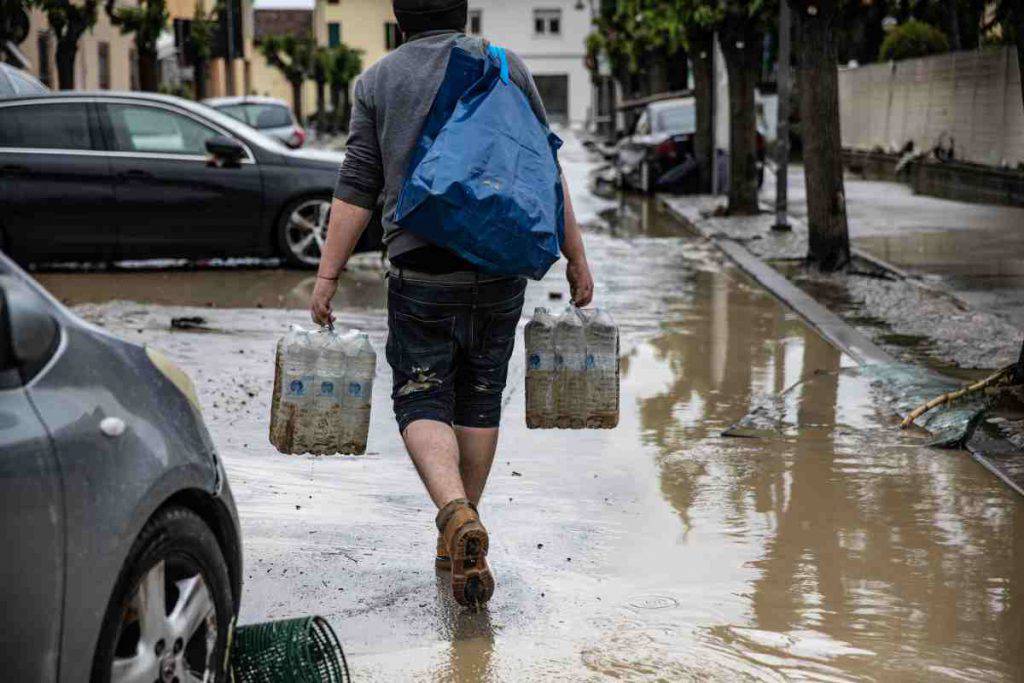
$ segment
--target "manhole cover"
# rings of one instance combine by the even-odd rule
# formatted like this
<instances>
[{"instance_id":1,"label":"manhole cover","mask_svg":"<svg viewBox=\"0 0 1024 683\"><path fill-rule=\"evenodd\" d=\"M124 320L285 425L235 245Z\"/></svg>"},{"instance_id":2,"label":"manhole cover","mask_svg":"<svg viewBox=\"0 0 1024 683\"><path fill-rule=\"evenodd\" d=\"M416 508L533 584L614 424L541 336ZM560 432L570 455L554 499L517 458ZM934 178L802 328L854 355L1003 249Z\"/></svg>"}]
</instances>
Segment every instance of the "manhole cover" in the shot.
<instances>
[{"instance_id":1,"label":"manhole cover","mask_svg":"<svg viewBox=\"0 0 1024 683\"><path fill-rule=\"evenodd\" d=\"M656 595L637 596L630 600L629 604L634 607L640 609L663 609L678 606L679 602L674 598L668 596Z\"/></svg>"}]
</instances>

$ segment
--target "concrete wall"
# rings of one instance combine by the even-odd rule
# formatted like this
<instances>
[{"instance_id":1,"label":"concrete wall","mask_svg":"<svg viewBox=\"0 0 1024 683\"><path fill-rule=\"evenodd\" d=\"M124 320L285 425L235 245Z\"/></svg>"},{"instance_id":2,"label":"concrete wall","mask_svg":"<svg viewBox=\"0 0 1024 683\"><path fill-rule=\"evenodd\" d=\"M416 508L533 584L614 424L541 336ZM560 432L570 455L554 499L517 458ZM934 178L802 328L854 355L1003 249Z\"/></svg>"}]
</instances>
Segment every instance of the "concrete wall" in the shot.
<instances>
[{"instance_id":1,"label":"concrete wall","mask_svg":"<svg viewBox=\"0 0 1024 683\"><path fill-rule=\"evenodd\" d=\"M582 125L588 121L592 105L593 91L590 73L585 66L585 37L591 30L590 2L583 3L585 9L576 10L577 0L469 0L470 10L481 10L482 35L489 40L513 51L521 57L534 75L568 75L569 120L574 125ZM561 36L536 35L534 31L534 9L561 9Z\"/></svg>"},{"instance_id":2,"label":"concrete wall","mask_svg":"<svg viewBox=\"0 0 1024 683\"><path fill-rule=\"evenodd\" d=\"M1024 161L1024 105L1021 98L1020 77L1015 49L1010 45L840 70L839 79L841 121L843 146L850 149L896 151L912 139L916 149L930 149L941 139L954 139L956 159L990 165L1016 165Z\"/></svg>"}]
</instances>

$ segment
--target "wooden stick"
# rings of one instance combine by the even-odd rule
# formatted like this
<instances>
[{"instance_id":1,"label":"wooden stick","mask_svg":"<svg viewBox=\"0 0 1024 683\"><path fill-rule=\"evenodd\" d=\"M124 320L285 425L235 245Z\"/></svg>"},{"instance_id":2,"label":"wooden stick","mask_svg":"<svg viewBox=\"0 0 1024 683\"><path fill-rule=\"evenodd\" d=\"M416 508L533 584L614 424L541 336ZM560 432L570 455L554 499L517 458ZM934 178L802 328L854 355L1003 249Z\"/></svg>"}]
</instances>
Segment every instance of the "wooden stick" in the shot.
<instances>
[{"instance_id":1,"label":"wooden stick","mask_svg":"<svg viewBox=\"0 0 1024 683\"><path fill-rule=\"evenodd\" d=\"M990 376L964 388L941 395L914 409L900 424L900 429L906 429L912 425L915 420L936 407L950 403L971 393L975 393L995 384L1011 373L1015 366L1015 364L1003 368Z\"/></svg>"}]
</instances>

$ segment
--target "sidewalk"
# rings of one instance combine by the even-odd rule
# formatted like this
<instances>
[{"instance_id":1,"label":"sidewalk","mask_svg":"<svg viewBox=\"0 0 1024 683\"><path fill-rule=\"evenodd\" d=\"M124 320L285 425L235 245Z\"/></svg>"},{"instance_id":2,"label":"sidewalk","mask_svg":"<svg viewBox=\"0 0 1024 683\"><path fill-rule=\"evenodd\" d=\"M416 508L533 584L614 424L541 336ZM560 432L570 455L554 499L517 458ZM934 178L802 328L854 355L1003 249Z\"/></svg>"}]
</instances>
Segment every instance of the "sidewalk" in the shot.
<instances>
[{"instance_id":1,"label":"sidewalk","mask_svg":"<svg viewBox=\"0 0 1024 683\"><path fill-rule=\"evenodd\" d=\"M911 277L878 277L865 274L820 275L791 264L779 266L790 279L901 361L924 363L938 370L989 369L1005 366L1017 359L1024 327L1024 228L1014 231L1012 223L1018 211L1024 226L1024 210L968 204L911 195L896 183L847 180L850 227L854 248L893 264ZM802 169L798 167L790 175L790 194L793 232L773 232L774 213L745 217L717 217L709 215L725 199L707 196L664 197L665 204L707 236L725 236L744 244L752 254L767 261L795 261L807 256L807 231ZM912 227L933 224L941 214L949 217L946 225L965 225L971 219L971 226L927 232ZM971 242L976 234L986 244L984 253L980 247L943 250L930 246ZM973 265L980 274L972 278L951 275L963 264ZM921 268L921 253L933 255L934 270ZM766 179L762 202L774 197L774 183ZM982 258L990 250L1002 251L1001 260ZM859 263L857 270L873 270L869 263ZM912 240L906 247L896 248L903 240ZM877 244L890 244L889 250L878 249Z\"/></svg>"},{"instance_id":2,"label":"sidewalk","mask_svg":"<svg viewBox=\"0 0 1024 683\"><path fill-rule=\"evenodd\" d=\"M845 186L851 238L856 247L954 293L959 298L974 307L998 314L1024 331L1024 208L960 202L913 194L908 185L893 182L864 180L846 175ZM803 166L790 167L788 190L791 216L806 219L806 201ZM761 198L774 205L775 190L773 173L767 175Z\"/></svg>"}]
</instances>

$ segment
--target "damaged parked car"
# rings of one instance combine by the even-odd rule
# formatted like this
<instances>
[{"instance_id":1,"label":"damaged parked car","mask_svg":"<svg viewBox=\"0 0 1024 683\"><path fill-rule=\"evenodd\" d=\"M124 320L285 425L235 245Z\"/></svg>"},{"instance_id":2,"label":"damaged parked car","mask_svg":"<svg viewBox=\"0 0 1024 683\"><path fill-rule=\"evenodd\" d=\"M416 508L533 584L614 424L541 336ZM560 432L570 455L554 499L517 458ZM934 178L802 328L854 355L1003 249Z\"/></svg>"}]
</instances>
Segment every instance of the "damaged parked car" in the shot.
<instances>
[{"instance_id":1,"label":"damaged parked car","mask_svg":"<svg viewBox=\"0 0 1024 683\"><path fill-rule=\"evenodd\" d=\"M647 103L637 119L632 132L617 143L613 161L620 185L647 193L658 191L696 192L698 188L697 162L694 150L696 127L696 103L694 97L680 97ZM766 148L764 136L760 130L757 134L756 148L759 187L763 181ZM726 155L720 152L718 164L725 164Z\"/></svg>"},{"instance_id":2,"label":"damaged parked car","mask_svg":"<svg viewBox=\"0 0 1024 683\"><path fill-rule=\"evenodd\" d=\"M118 683L225 680L225 656L241 593L242 563L239 521L223 465L204 424L192 382L185 373L154 349L123 341L73 315L0 252L0 548L0 679L5 681Z\"/></svg>"}]
</instances>

